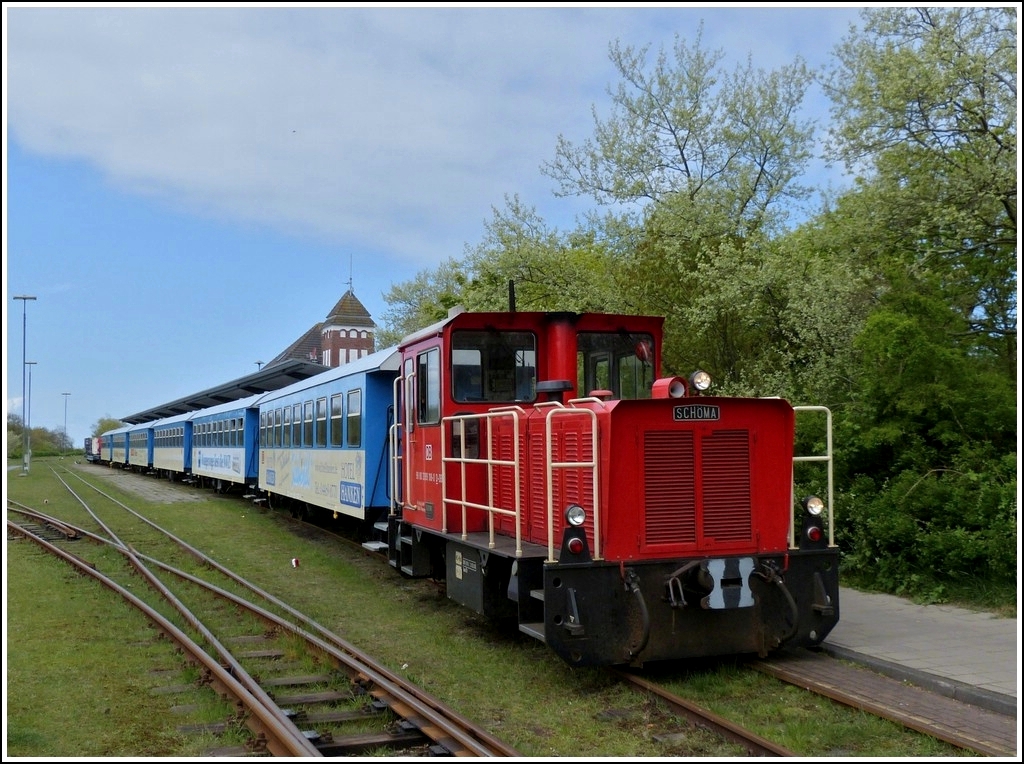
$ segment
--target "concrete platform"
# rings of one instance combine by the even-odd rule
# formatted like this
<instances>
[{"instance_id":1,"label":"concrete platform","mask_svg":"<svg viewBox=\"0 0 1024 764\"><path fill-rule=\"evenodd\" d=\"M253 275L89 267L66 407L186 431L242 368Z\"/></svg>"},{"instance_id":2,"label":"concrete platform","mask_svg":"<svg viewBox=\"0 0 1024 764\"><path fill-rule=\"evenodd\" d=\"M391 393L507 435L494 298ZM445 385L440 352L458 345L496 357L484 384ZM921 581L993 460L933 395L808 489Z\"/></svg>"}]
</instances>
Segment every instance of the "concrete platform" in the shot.
<instances>
[{"instance_id":1,"label":"concrete platform","mask_svg":"<svg viewBox=\"0 0 1024 764\"><path fill-rule=\"evenodd\" d=\"M821 646L830 654L862 662L878 671L992 711L1016 716L1021 679L1019 658L1021 642L1017 618L1004 618L945 605L917 605L909 600L892 595L862 592L842 586L840 593L840 620Z\"/></svg>"}]
</instances>

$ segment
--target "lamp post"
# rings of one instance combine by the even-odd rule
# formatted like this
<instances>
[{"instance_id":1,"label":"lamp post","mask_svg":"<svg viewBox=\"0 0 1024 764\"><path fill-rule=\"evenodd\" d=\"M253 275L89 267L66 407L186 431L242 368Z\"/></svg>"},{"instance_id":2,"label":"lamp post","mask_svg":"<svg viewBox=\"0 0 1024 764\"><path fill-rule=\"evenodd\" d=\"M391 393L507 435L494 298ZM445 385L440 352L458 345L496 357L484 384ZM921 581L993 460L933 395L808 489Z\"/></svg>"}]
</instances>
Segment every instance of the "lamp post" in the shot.
<instances>
[{"instance_id":1,"label":"lamp post","mask_svg":"<svg viewBox=\"0 0 1024 764\"><path fill-rule=\"evenodd\" d=\"M62 459L64 458L66 446L68 442L67 429L67 408L68 398L71 393L69 392L63 392L64 400L64 431L62 445Z\"/></svg>"},{"instance_id":2,"label":"lamp post","mask_svg":"<svg viewBox=\"0 0 1024 764\"><path fill-rule=\"evenodd\" d=\"M257 361L255 362L258 367L258 371L261 370L263 363L262 361Z\"/></svg>"},{"instance_id":3,"label":"lamp post","mask_svg":"<svg viewBox=\"0 0 1024 764\"><path fill-rule=\"evenodd\" d=\"M29 295L15 295L14 300L23 300L23 404L22 408L23 430L23 469L22 474L28 474L29 470L29 461L28 454L30 445L29 434L26 418L26 360L26 338L27 316L27 301L35 301L37 297Z\"/></svg>"},{"instance_id":4,"label":"lamp post","mask_svg":"<svg viewBox=\"0 0 1024 764\"><path fill-rule=\"evenodd\" d=\"M24 365L28 368L28 385L26 401L27 406L27 410L25 426L26 436L26 448L24 460L25 472L28 472L31 459L31 406L32 384L32 367L38 363L34 361L26 361Z\"/></svg>"}]
</instances>

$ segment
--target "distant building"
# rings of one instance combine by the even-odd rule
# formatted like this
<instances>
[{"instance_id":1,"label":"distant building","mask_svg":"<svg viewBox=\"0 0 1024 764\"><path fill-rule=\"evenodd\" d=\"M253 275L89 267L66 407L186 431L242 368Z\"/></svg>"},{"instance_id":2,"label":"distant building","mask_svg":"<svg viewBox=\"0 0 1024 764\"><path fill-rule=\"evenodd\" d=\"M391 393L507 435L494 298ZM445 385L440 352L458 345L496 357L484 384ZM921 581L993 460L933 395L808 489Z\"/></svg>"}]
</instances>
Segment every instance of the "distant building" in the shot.
<instances>
[{"instance_id":1,"label":"distant building","mask_svg":"<svg viewBox=\"0 0 1024 764\"><path fill-rule=\"evenodd\" d=\"M334 368L375 352L374 334L376 327L367 310L349 288L328 314L325 321L316 323L280 354L265 365L269 366L289 360L299 360L318 363L328 368Z\"/></svg>"}]
</instances>

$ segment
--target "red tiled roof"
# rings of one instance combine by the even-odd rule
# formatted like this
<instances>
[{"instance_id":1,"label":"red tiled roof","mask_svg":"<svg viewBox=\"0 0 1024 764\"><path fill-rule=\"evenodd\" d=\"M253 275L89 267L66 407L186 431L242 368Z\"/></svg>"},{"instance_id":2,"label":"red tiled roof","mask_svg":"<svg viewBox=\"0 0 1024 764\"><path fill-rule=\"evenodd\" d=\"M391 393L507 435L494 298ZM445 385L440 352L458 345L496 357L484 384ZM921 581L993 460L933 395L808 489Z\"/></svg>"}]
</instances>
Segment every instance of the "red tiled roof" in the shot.
<instances>
[{"instance_id":1,"label":"red tiled roof","mask_svg":"<svg viewBox=\"0 0 1024 764\"><path fill-rule=\"evenodd\" d=\"M349 288L328 314L325 324L355 327L362 327L375 328L374 322L366 309Z\"/></svg>"},{"instance_id":2,"label":"red tiled roof","mask_svg":"<svg viewBox=\"0 0 1024 764\"><path fill-rule=\"evenodd\" d=\"M265 365L269 366L289 360L298 360L319 362L320 358L322 323L317 323L281 353Z\"/></svg>"},{"instance_id":3,"label":"red tiled roof","mask_svg":"<svg viewBox=\"0 0 1024 764\"><path fill-rule=\"evenodd\" d=\"M370 314L349 288L328 314L326 321L316 323L286 349L265 365L270 366L290 360L319 362L321 357L323 328L328 325L351 327L365 327L372 330L376 328Z\"/></svg>"}]
</instances>

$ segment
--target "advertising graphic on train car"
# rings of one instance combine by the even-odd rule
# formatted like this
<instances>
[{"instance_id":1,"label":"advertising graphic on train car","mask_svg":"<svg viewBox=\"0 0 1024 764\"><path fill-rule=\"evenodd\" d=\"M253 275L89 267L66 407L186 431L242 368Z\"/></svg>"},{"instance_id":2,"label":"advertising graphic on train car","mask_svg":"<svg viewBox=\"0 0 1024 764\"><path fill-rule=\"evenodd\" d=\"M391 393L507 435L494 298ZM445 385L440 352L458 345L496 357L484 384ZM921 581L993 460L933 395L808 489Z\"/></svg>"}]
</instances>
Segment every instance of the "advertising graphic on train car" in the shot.
<instances>
[{"instance_id":1,"label":"advertising graphic on train car","mask_svg":"<svg viewBox=\"0 0 1024 764\"><path fill-rule=\"evenodd\" d=\"M262 449L260 456L260 484L269 491L320 506L333 506L337 512L358 517L363 516L365 486L364 481L365 453L361 450L332 450Z\"/></svg>"},{"instance_id":2,"label":"advertising graphic on train car","mask_svg":"<svg viewBox=\"0 0 1024 764\"><path fill-rule=\"evenodd\" d=\"M227 447L196 449L194 457L193 468L196 474L212 477L218 477L237 481L241 479L244 448Z\"/></svg>"}]
</instances>

